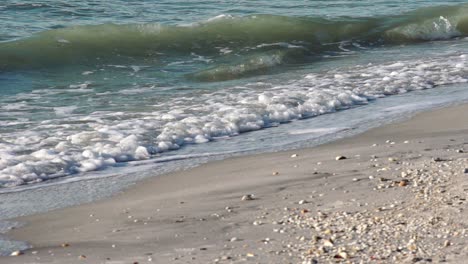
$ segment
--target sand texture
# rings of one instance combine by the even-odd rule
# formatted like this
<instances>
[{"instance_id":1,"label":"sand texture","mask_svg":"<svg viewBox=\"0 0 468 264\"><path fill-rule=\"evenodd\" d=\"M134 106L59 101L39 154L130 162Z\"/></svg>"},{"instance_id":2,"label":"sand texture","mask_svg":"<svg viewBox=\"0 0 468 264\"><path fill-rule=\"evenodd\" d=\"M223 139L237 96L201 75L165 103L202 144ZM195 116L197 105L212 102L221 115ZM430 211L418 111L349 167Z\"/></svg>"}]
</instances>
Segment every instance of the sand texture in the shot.
<instances>
[{"instance_id":1,"label":"sand texture","mask_svg":"<svg viewBox=\"0 0 468 264\"><path fill-rule=\"evenodd\" d=\"M10 231L9 236L18 240L29 241L34 247L18 256L0 257L0 263L242 263L424 263L433 262L466 263L468 255L468 215L467 211L468 181L468 105L461 105L419 114L410 120L374 129L360 135L313 148L235 158L214 162L189 170L149 179L112 198L97 202L17 219L26 226Z\"/></svg>"}]
</instances>

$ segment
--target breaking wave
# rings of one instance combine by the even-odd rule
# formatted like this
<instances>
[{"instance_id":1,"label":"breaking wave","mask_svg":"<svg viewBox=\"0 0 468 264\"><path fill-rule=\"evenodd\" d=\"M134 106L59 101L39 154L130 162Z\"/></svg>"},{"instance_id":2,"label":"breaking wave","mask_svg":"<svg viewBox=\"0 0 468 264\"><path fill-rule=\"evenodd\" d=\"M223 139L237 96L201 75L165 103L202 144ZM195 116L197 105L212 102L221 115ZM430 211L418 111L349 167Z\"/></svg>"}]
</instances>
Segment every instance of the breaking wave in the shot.
<instances>
[{"instance_id":1,"label":"breaking wave","mask_svg":"<svg viewBox=\"0 0 468 264\"><path fill-rule=\"evenodd\" d=\"M312 117L368 103L377 98L445 85L468 82L468 54L457 54L380 64L356 65L350 68L330 70L322 73L312 73L283 85L255 83L184 98L175 97L160 104L160 110L156 109L138 114L121 112L95 112L86 116L77 115L42 123L30 129L4 134L0 140L0 188L34 183L62 177L111 167L123 162L154 158L159 153L178 149L187 144L197 144L212 141L220 137L232 137L244 132L259 130L294 120ZM16 126L15 122L3 122L3 127ZM251 89L257 86L262 89Z\"/></svg>"},{"instance_id":2,"label":"breaking wave","mask_svg":"<svg viewBox=\"0 0 468 264\"><path fill-rule=\"evenodd\" d=\"M134 60L141 62L156 63L163 57L185 55L193 53L218 57L233 55L241 56L242 60L235 65L225 64L216 69L211 69L207 72L193 75L200 80L223 80L251 74L298 58L297 53L283 52L288 49L300 49L305 58L332 51L338 50L343 42L355 42L365 46L376 46L384 44L397 44L449 39L468 35L468 5L463 5L429 8L425 8L397 16L392 16L365 18L344 18L329 20L321 18L276 16L277 15L254 15L242 17L235 17L224 15L190 25L176 26L157 24L130 24L126 25L108 24L89 26L79 26L45 31L25 39L0 43L0 70L8 70L92 63L105 63Z\"/></svg>"}]
</instances>

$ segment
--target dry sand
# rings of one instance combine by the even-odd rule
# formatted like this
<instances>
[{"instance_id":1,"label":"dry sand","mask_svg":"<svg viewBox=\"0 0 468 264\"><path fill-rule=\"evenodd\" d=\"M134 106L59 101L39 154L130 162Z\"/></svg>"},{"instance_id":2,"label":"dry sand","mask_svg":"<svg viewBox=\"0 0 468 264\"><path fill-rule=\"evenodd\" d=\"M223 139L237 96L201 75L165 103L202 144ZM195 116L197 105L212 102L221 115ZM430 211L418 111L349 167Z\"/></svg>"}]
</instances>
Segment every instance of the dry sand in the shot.
<instances>
[{"instance_id":1,"label":"dry sand","mask_svg":"<svg viewBox=\"0 0 468 264\"><path fill-rule=\"evenodd\" d=\"M333 262L368 263L412 263L437 262L465 263L468 256L468 214L466 210L468 185L468 104L419 114L410 120L378 128L354 137L313 148L235 158L214 162L189 170L149 179L112 198L97 202L16 219L26 223L25 227L13 230L8 235L14 239L29 241L34 247L15 257L0 257L0 263L270 263L328 263ZM347 159L336 160L337 155Z\"/></svg>"}]
</instances>

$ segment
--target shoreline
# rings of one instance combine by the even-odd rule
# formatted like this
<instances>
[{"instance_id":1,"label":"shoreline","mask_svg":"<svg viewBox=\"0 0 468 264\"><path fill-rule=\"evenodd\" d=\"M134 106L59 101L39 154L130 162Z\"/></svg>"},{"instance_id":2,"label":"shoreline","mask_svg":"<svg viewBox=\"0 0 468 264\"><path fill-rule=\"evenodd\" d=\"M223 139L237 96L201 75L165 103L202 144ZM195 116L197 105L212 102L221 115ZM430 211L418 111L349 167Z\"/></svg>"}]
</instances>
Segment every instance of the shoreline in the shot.
<instances>
[{"instance_id":1,"label":"shoreline","mask_svg":"<svg viewBox=\"0 0 468 264\"><path fill-rule=\"evenodd\" d=\"M430 169L450 161L446 168L456 167L461 175L463 167L468 168L467 154L468 148L468 115L468 103L420 113L408 120L373 129L358 135L311 148L238 157L208 163L192 169L146 179L120 194L100 201L16 219L27 224L6 234L12 239L30 241L34 247L18 257L0 257L0 262L17 263L180 263L244 262L264 263L313 261L315 257L306 258L303 252L312 249L311 230L301 227L325 211L332 216L342 210L348 211L349 219L357 212L388 208L375 214L393 213L387 202L392 199L393 208L400 208L394 204L417 207L412 201L414 187L410 184L398 188L379 181L382 177L401 182L402 168L411 170L426 166ZM434 245L446 245L444 259L458 264L455 252L467 251L466 233L459 233L458 239L433 238ZM451 192L463 194L458 188L468 183L466 178L455 176L444 183ZM366 260L364 255L328 250L337 256L353 261ZM438 209L449 217L467 213L442 207ZM301 221L296 228L291 220L287 225L279 224L285 216ZM465 231L468 223L459 220L451 220ZM243 201L242 196L254 193L253 200ZM335 161L336 156L347 156L345 160ZM460 185L454 186L454 179L462 181ZM409 176L408 184L417 181ZM389 257L400 256L392 251ZM429 210L421 204L420 210ZM378 189L379 184L384 184L384 188ZM331 237L335 231L327 231Z\"/></svg>"}]
</instances>

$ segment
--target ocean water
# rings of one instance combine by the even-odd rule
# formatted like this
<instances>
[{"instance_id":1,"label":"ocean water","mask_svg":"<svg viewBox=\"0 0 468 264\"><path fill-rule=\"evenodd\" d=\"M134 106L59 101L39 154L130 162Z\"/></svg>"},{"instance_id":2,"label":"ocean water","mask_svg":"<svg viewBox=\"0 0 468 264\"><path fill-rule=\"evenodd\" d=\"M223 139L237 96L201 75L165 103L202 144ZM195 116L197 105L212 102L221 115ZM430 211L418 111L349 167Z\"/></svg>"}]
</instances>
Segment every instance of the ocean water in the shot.
<instances>
[{"instance_id":1,"label":"ocean water","mask_svg":"<svg viewBox=\"0 0 468 264\"><path fill-rule=\"evenodd\" d=\"M71 1L47 0L29 1L5 0L0 2L0 219L49 210L105 197L143 178L229 156L310 146L362 131L418 111L468 100L468 5L462 1L344 1L271 1L151 1L95 0ZM2 243L0 237L0 254L11 249L14 242ZM53 195L64 197L59 202Z\"/></svg>"}]
</instances>

